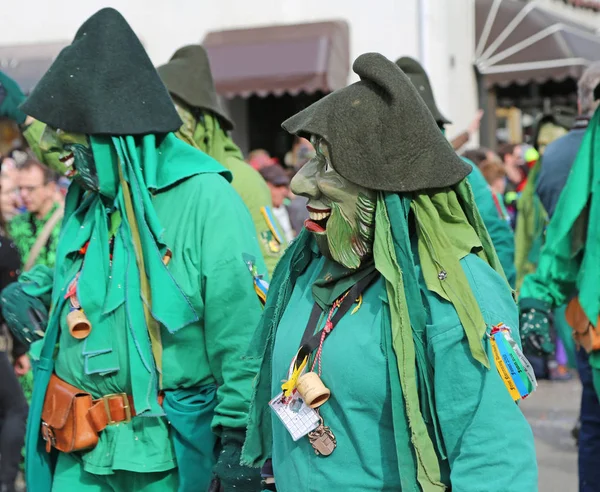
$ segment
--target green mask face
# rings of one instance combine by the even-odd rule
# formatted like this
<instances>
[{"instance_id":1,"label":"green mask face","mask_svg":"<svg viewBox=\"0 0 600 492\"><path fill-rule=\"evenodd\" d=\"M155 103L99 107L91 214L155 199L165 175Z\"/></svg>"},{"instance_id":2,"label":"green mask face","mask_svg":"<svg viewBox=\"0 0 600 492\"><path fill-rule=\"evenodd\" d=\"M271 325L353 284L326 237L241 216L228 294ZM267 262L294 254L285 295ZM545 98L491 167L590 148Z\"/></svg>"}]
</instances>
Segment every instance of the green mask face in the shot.
<instances>
[{"instance_id":1,"label":"green mask face","mask_svg":"<svg viewBox=\"0 0 600 492\"><path fill-rule=\"evenodd\" d=\"M350 269L357 269L365 258L372 253L374 233L374 222L376 203L376 192L350 182L337 173L331 163L327 141L313 136L311 140L317 154L302 167L291 182L291 190L295 194L304 196L309 199L307 206L311 218L305 222L306 228L314 234L319 248L323 255Z\"/></svg>"},{"instance_id":2,"label":"green mask face","mask_svg":"<svg viewBox=\"0 0 600 492\"><path fill-rule=\"evenodd\" d=\"M58 153L58 159L63 165L66 171L65 176L78 182L86 189L92 191L98 191L99 187L98 177L94 159L88 137L82 134L76 134L63 131L46 126L40 140L40 150L44 153Z\"/></svg>"}]
</instances>

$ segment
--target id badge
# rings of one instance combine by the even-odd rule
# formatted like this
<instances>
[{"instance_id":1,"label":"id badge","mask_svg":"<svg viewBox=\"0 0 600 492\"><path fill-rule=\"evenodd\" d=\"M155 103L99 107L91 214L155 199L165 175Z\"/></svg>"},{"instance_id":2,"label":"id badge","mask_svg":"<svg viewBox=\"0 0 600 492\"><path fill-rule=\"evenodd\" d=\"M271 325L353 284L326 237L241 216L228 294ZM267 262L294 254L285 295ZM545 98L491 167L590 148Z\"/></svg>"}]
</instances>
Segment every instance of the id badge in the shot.
<instances>
[{"instance_id":1,"label":"id badge","mask_svg":"<svg viewBox=\"0 0 600 492\"><path fill-rule=\"evenodd\" d=\"M290 434L295 442L317 428L320 422L320 418L316 411L308 406L295 390L291 397L286 398L282 392L269 402L269 405L278 417Z\"/></svg>"}]
</instances>

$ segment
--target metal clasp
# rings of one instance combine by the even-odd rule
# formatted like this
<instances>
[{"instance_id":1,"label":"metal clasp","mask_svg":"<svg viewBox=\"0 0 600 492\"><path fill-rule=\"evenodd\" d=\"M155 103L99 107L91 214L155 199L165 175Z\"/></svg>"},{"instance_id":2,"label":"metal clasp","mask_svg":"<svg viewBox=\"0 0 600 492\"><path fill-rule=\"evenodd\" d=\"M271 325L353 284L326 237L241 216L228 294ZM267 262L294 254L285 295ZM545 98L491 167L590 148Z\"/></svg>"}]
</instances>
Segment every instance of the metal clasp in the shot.
<instances>
[{"instance_id":1,"label":"metal clasp","mask_svg":"<svg viewBox=\"0 0 600 492\"><path fill-rule=\"evenodd\" d=\"M130 422L132 417L131 410L128 397L126 393L116 393L112 394L106 395L102 397L108 420L108 425L113 425L121 422L126 423ZM123 408L125 412L125 420L121 421L117 421L113 419L110 408L109 400L113 398L121 398L123 403Z\"/></svg>"},{"instance_id":2,"label":"metal clasp","mask_svg":"<svg viewBox=\"0 0 600 492\"><path fill-rule=\"evenodd\" d=\"M42 421L42 435L44 440L49 442L52 446L56 446L56 439L52 430L48 424L46 422Z\"/></svg>"}]
</instances>

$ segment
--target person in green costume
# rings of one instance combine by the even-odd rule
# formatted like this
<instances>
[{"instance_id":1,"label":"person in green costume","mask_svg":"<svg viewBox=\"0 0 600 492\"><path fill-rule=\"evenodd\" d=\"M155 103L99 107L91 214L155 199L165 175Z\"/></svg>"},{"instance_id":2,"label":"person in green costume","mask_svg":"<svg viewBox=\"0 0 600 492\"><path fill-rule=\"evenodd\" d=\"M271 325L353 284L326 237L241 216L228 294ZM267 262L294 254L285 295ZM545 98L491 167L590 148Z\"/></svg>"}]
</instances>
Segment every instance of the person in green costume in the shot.
<instances>
[{"instance_id":1,"label":"person in green costume","mask_svg":"<svg viewBox=\"0 0 600 492\"><path fill-rule=\"evenodd\" d=\"M494 199L493 193L478 167L470 160L463 158L472 168L472 172L468 175L468 179L474 194L476 204L489 233L505 273L510 285L514 288L516 276L514 261L514 236L510 226L503 216L503 212ZM395 62L410 79L430 111L439 127L445 133L444 127L451 122L443 116L437 106L429 79L424 69L417 60L409 57L402 57Z\"/></svg>"},{"instance_id":2,"label":"person in green costume","mask_svg":"<svg viewBox=\"0 0 600 492\"><path fill-rule=\"evenodd\" d=\"M310 216L305 229L286 251L273 276L263 317L247 357L261 361L250 408L248 431L242 455L243 462L257 467L271 458L276 487L282 491L447 491L537 491L537 470L532 432L513 397L516 385L533 391L533 379L517 376L512 383L502 381L508 375L496 361L496 336L517 330L518 310L489 236L476 207L467 177L472 168L456 155L408 78L395 64L377 53L362 54L352 66L360 81L332 93L283 123L289 133L311 138L317 153L293 178L292 191L307 198ZM296 413L303 416L302 428L292 436L283 420L297 423ZM317 398L306 387L306 380L320 380L330 393L315 385ZM318 409L309 409L303 399ZM512 341L518 356L518 342Z\"/></svg>"},{"instance_id":3,"label":"person in green costume","mask_svg":"<svg viewBox=\"0 0 600 492\"><path fill-rule=\"evenodd\" d=\"M600 110L596 109L585 131L565 185L555 206L546 234L536 271L524 279L520 292L519 305L521 312L521 334L523 342L531 351L543 355L554 353L554 345L550 336L549 319L551 311L569 302L576 295L586 318L597 328L600 311L600 284L598 280L598 267L600 263L600 240L599 229L600 209L598 172L599 168L598 153L600 149ZM598 400L600 396L600 351L594 349L586 355L581 347L578 357L578 367L583 389L582 400L579 463L579 490L583 492L597 490L600 486L600 476L597 465L598 431ZM594 100L600 99L600 86L594 92Z\"/></svg>"},{"instance_id":4,"label":"person in green costume","mask_svg":"<svg viewBox=\"0 0 600 492\"><path fill-rule=\"evenodd\" d=\"M106 7L92 16L80 27L71 45L63 50L20 109L46 125L40 138L40 151L58 156L74 175L68 193L55 270L33 269L24 280L4 290L6 321L50 313L36 370L26 444L28 489L38 492L74 490L88 491L201 491L210 488L227 492L260 490L260 474L240 463L251 389L258 362L242 358L263 309L257 290L264 287L264 265L249 214L230 184L231 174L212 158L175 137L182 123L165 88L136 35L118 11ZM93 408L82 410L99 438L95 447L69 452L58 451L53 437L74 407L56 405L49 391L51 375L93 397ZM92 328L81 335L70 323L73 313L86 319ZM41 336L35 327L23 335L32 338ZM24 315L18 311L27 306L33 308Z\"/></svg>"},{"instance_id":5,"label":"person in green costume","mask_svg":"<svg viewBox=\"0 0 600 492\"><path fill-rule=\"evenodd\" d=\"M233 124L223 109L218 99L207 54L201 45L189 45L178 49L167 64L158 67L158 72L172 97L183 124L176 134L181 139L205 152L216 160L232 173L233 177L232 185L250 211L268 271L271 274L288 244L280 225L273 214L271 195L267 185L259 173L245 162L239 148L230 137L229 133L233 128Z\"/></svg>"}]
</instances>

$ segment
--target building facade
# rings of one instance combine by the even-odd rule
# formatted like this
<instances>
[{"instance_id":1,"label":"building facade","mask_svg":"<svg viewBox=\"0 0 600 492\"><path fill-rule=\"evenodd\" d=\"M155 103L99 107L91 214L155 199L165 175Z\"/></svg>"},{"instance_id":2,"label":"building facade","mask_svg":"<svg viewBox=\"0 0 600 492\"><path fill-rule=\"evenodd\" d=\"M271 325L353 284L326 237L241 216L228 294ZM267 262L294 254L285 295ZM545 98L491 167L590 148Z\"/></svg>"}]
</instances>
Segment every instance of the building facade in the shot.
<instances>
[{"instance_id":1,"label":"building facade","mask_svg":"<svg viewBox=\"0 0 600 492\"><path fill-rule=\"evenodd\" d=\"M369 2L362 0L257 0L250 2L223 0L209 4L195 0L180 0L170 3L157 0L113 0L110 5L121 11L143 42L151 58L156 65L166 62L176 49L186 44L201 42L212 33L228 30L260 28L266 26L286 26L308 23L342 21L348 26L347 66L361 53L376 51L393 60L406 55L419 59L430 75L438 105L443 113L454 122L446 131L450 137L466 128L481 103L482 84L476 75L476 3L486 0L378 0ZM105 0L61 0L60 5L42 0L32 0L25 9L17 2L3 2L3 26L0 30L0 70L18 74L27 91L47 68L62 46L69 43L81 23L94 12L107 5ZM256 112L279 107L274 99L266 106L246 95L229 96L228 107L239 129L234 136L246 153L253 145L251 131ZM534 0L536 5L593 29L600 29L600 14L593 7L597 0ZM506 2L526 4L526 0L487 0L491 5ZM355 82L356 76L348 69L346 82ZM305 100L298 100L289 107L298 110ZM488 117L495 117L495 106L489 106ZM252 97L264 97L269 93L263 93Z\"/></svg>"}]
</instances>

